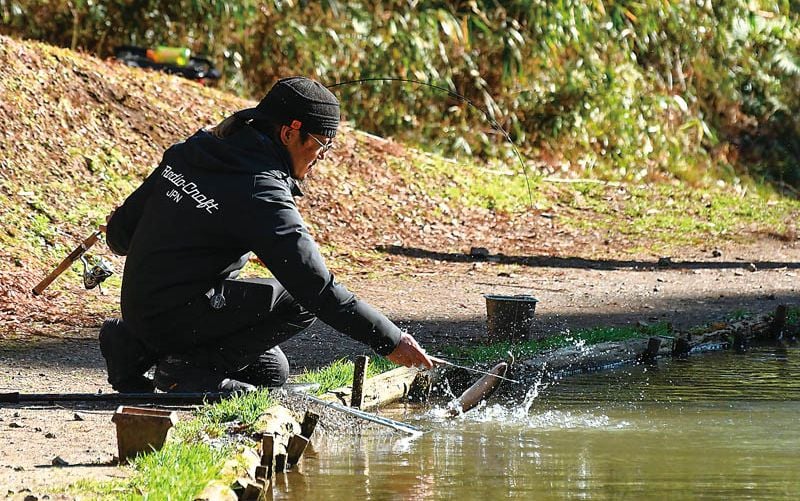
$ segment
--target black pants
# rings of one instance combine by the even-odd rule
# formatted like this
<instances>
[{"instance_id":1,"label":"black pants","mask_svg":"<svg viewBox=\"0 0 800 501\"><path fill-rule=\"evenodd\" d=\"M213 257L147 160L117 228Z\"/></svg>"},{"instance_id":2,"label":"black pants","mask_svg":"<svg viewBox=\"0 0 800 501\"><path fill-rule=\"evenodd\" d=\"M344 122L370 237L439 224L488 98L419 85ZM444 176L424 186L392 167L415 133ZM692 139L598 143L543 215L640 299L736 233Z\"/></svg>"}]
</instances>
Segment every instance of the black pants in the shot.
<instances>
[{"instance_id":1,"label":"black pants","mask_svg":"<svg viewBox=\"0 0 800 501\"><path fill-rule=\"evenodd\" d=\"M126 319L135 334L152 350L161 356L178 354L201 350L213 353L215 363L227 371L237 371L257 361L264 361L268 351L276 357L282 357L285 365L285 358L278 345L310 326L317 318L296 302L276 279L244 279L240 280L225 280L220 289L213 292L224 295L224 306L218 309L212 308L210 298L205 295L199 296L182 307L144 322L139 319Z\"/></svg>"}]
</instances>

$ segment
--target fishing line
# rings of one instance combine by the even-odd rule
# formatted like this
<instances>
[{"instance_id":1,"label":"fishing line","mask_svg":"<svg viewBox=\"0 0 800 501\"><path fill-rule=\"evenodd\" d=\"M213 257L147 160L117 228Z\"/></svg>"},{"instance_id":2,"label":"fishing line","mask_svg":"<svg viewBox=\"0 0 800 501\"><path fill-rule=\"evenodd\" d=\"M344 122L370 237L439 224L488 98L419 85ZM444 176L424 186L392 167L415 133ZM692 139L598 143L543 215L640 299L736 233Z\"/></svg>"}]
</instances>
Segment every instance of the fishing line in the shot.
<instances>
[{"instance_id":1,"label":"fishing line","mask_svg":"<svg viewBox=\"0 0 800 501\"><path fill-rule=\"evenodd\" d=\"M529 199L530 208L533 208L533 201L531 185L529 179L527 166L523 157L509 135L492 116L490 112L474 103L468 98L450 89L423 81L398 77L372 77L340 82L325 86L330 89L348 85L361 84L371 82L396 82L407 83L425 86L435 90L447 93L449 96L455 98L482 113L490 125L496 130L501 133L510 145L514 153L521 165L523 174L525 178Z\"/></svg>"}]
</instances>

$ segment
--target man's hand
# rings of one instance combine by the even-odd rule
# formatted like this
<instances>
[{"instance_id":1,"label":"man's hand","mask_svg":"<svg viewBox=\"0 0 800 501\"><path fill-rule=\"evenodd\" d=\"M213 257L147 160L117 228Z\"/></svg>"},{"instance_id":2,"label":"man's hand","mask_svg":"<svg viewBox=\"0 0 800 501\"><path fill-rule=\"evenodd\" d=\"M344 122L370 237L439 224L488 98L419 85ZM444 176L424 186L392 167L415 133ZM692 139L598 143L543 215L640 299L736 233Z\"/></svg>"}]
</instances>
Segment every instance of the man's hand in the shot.
<instances>
[{"instance_id":1,"label":"man's hand","mask_svg":"<svg viewBox=\"0 0 800 501\"><path fill-rule=\"evenodd\" d=\"M408 367L418 367L428 369L433 368L433 363L424 350L411 335L407 333L403 333L397 346L386 358L394 363Z\"/></svg>"},{"instance_id":2,"label":"man's hand","mask_svg":"<svg viewBox=\"0 0 800 501\"><path fill-rule=\"evenodd\" d=\"M105 217L106 223L107 224L103 224L99 227L101 231L105 233L106 231L108 222L110 221L118 207L113 208L110 213Z\"/></svg>"}]
</instances>

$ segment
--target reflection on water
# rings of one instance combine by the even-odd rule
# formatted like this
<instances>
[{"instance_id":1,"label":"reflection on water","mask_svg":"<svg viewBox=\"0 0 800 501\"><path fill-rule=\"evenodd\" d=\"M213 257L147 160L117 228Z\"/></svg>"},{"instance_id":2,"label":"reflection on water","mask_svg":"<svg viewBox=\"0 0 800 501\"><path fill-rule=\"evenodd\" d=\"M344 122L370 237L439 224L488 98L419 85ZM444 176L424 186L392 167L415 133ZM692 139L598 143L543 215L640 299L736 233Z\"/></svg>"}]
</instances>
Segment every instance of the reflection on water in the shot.
<instances>
[{"instance_id":1,"label":"reflection on water","mask_svg":"<svg viewBox=\"0 0 800 501\"><path fill-rule=\"evenodd\" d=\"M301 463L301 471L277 476L274 499L562 499L675 498L734 499L800 499L800 481L796 472L800 464L800 349L778 350L767 347L742 356L727 352L652 365L571 377L532 389L506 402L484 406L451 421L435 409L418 416L402 417L429 431L414 440L386 434L358 437L329 437Z\"/></svg>"}]
</instances>

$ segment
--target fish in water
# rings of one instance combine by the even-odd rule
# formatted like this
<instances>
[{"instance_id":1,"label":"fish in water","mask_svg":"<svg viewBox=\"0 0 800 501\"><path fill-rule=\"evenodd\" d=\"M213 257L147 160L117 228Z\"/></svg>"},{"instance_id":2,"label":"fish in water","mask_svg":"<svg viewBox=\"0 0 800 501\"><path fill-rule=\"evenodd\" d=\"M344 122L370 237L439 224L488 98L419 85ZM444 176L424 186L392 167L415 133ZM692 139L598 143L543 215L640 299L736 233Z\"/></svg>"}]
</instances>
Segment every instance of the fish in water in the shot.
<instances>
[{"instance_id":1,"label":"fish in water","mask_svg":"<svg viewBox=\"0 0 800 501\"><path fill-rule=\"evenodd\" d=\"M506 374L509 364L505 362L500 362L491 369L488 374L483 376L457 398L448 404L449 413L450 417L455 417L468 411L474 408L482 401L487 399L497 390Z\"/></svg>"}]
</instances>

